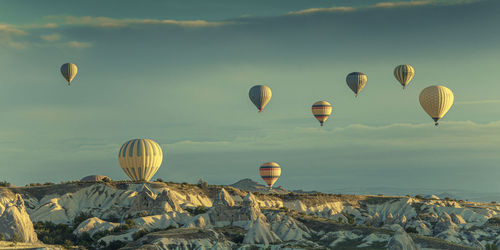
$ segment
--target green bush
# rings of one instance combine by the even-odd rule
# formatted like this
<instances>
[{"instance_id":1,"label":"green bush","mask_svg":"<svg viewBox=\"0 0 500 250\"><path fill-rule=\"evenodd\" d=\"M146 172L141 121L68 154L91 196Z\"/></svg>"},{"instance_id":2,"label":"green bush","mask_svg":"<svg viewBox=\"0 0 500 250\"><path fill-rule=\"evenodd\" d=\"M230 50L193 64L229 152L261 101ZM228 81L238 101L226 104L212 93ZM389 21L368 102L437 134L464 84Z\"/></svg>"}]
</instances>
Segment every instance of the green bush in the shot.
<instances>
[{"instance_id":1,"label":"green bush","mask_svg":"<svg viewBox=\"0 0 500 250\"><path fill-rule=\"evenodd\" d=\"M9 187L10 183L6 181L0 181L0 187Z\"/></svg>"},{"instance_id":2,"label":"green bush","mask_svg":"<svg viewBox=\"0 0 500 250\"><path fill-rule=\"evenodd\" d=\"M72 233L74 229L73 227L63 224L55 224L51 222L36 222L33 224L36 234L37 232L38 237L43 243L48 244L55 244L64 245L66 240L70 240L73 244L76 243L76 238Z\"/></svg>"},{"instance_id":3,"label":"green bush","mask_svg":"<svg viewBox=\"0 0 500 250\"><path fill-rule=\"evenodd\" d=\"M82 212L76 216L73 221L73 224L75 228L84 221L90 218L95 217L89 212Z\"/></svg>"},{"instance_id":4,"label":"green bush","mask_svg":"<svg viewBox=\"0 0 500 250\"><path fill-rule=\"evenodd\" d=\"M419 199L423 199L423 196L421 195L416 195L415 198Z\"/></svg>"},{"instance_id":5,"label":"green bush","mask_svg":"<svg viewBox=\"0 0 500 250\"><path fill-rule=\"evenodd\" d=\"M113 250L121 248L125 246L126 244L127 243L118 240L112 241L105 247L99 249L109 250Z\"/></svg>"},{"instance_id":6,"label":"green bush","mask_svg":"<svg viewBox=\"0 0 500 250\"><path fill-rule=\"evenodd\" d=\"M485 247L486 250L499 250L498 246L497 246L494 244L487 244Z\"/></svg>"},{"instance_id":7,"label":"green bush","mask_svg":"<svg viewBox=\"0 0 500 250\"><path fill-rule=\"evenodd\" d=\"M4 241L5 239L5 235L2 233L0 233L0 241Z\"/></svg>"},{"instance_id":8,"label":"green bush","mask_svg":"<svg viewBox=\"0 0 500 250\"><path fill-rule=\"evenodd\" d=\"M133 233L132 237L134 241L135 241L141 238L148 233L148 231L143 229L144 230L141 230L137 232Z\"/></svg>"}]
</instances>

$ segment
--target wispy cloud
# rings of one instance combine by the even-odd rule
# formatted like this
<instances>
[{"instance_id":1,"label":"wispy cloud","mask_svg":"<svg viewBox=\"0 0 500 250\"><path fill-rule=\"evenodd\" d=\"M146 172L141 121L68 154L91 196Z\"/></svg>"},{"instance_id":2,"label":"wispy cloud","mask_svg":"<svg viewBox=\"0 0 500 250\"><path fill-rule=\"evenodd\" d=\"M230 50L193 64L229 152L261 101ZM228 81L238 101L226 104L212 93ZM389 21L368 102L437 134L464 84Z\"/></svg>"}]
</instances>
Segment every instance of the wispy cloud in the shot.
<instances>
[{"instance_id":1,"label":"wispy cloud","mask_svg":"<svg viewBox=\"0 0 500 250\"><path fill-rule=\"evenodd\" d=\"M373 126L361 124L352 124L345 127L327 128L311 128L299 127L291 129L267 130L257 135L248 134L239 136L229 140L222 140L218 141L214 138L206 141L182 141L164 145L174 152L212 152L216 151L223 152L243 151L259 149L264 150L323 149L331 149L335 148L342 149L360 147L378 149L383 146L389 150L403 147L407 150L426 150L434 148L447 149L477 147L496 147L499 136L490 136L500 128L500 121L491 122L483 124L470 121L444 121L438 129L432 122L415 124L407 123L390 124L381 126ZM457 138L457 134L464 135Z\"/></svg>"},{"instance_id":2,"label":"wispy cloud","mask_svg":"<svg viewBox=\"0 0 500 250\"><path fill-rule=\"evenodd\" d=\"M466 105L471 104L500 104L500 99L493 99L491 100L484 100L468 101L461 101L455 103L457 104L462 104Z\"/></svg>"},{"instance_id":3,"label":"wispy cloud","mask_svg":"<svg viewBox=\"0 0 500 250\"><path fill-rule=\"evenodd\" d=\"M92 47L92 44L88 42L71 41L71 42L66 43L67 46L72 48L81 49L88 48Z\"/></svg>"},{"instance_id":4,"label":"wispy cloud","mask_svg":"<svg viewBox=\"0 0 500 250\"><path fill-rule=\"evenodd\" d=\"M434 4L435 4L439 1L431 0L427 0L425 1L417 1L397 2L381 2L374 4L376 5L371 6L371 8L392 8L403 7L420 6Z\"/></svg>"},{"instance_id":5,"label":"wispy cloud","mask_svg":"<svg viewBox=\"0 0 500 250\"><path fill-rule=\"evenodd\" d=\"M287 13L290 15L304 15L321 13L336 12L349 12L361 10L365 9L388 8L392 8L413 7L431 5L450 5L463 4L476 2L481 0L457 0L453 1L441 0L422 0L420 1L414 1L392 2L380 2L373 5L356 7L344 6L338 6L322 8L310 8L293 12Z\"/></svg>"},{"instance_id":6,"label":"wispy cloud","mask_svg":"<svg viewBox=\"0 0 500 250\"><path fill-rule=\"evenodd\" d=\"M79 17L75 16L49 16L44 18L62 26L66 25L71 26L71 25L88 26L106 28L120 28L129 26L134 25L141 25L160 24L194 28L209 27L213 27L230 24L235 22L223 21L212 22L204 20L184 20L162 19L118 19L107 17L101 17L83 16Z\"/></svg>"},{"instance_id":7,"label":"wispy cloud","mask_svg":"<svg viewBox=\"0 0 500 250\"><path fill-rule=\"evenodd\" d=\"M290 12L287 14L294 15L303 15L316 13L327 12L349 12L357 10L355 9L357 8L353 7L340 6L340 7L320 8L311 8L298 11L294 12Z\"/></svg>"},{"instance_id":8,"label":"wispy cloud","mask_svg":"<svg viewBox=\"0 0 500 250\"><path fill-rule=\"evenodd\" d=\"M41 36L42 39L46 41L51 42L55 41L60 40L61 36L59 34L55 33L54 34L44 35Z\"/></svg>"},{"instance_id":9,"label":"wispy cloud","mask_svg":"<svg viewBox=\"0 0 500 250\"><path fill-rule=\"evenodd\" d=\"M19 42L14 39L21 36L26 36L28 33L23 30L16 27L12 25L4 24L0 24L0 45L4 45L15 48L20 49L22 49L26 47L26 43L24 42Z\"/></svg>"}]
</instances>

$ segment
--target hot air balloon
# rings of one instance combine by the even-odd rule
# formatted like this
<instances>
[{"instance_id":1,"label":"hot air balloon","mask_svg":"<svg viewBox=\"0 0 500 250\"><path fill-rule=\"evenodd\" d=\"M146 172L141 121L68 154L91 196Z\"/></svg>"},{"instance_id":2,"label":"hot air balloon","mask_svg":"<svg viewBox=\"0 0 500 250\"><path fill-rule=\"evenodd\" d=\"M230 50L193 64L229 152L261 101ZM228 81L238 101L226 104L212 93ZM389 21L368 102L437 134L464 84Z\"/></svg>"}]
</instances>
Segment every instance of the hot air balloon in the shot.
<instances>
[{"instance_id":1,"label":"hot air balloon","mask_svg":"<svg viewBox=\"0 0 500 250\"><path fill-rule=\"evenodd\" d=\"M394 73L395 77L400 83L403 87L404 90L410 81L411 81L415 74L414 68L410 65L406 64L404 65L400 65L395 68Z\"/></svg>"},{"instance_id":2,"label":"hot air balloon","mask_svg":"<svg viewBox=\"0 0 500 250\"><path fill-rule=\"evenodd\" d=\"M312 106L312 112L316 119L320 122L321 126L323 126L324 122L328 119L332 112L332 107L330 103L326 101L317 101L319 102L315 102Z\"/></svg>"},{"instance_id":3,"label":"hot air balloon","mask_svg":"<svg viewBox=\"0 0 500 250\"><path fill-rule=\"evenodd\" d=\"M454 96L452 91L446 87L438 85L433 85L435 86L430 86L421 91L419 98L420 103L423 108L428 115L435 121L435 125L437 126L439 125L438 121L446 114L453 104Z\"/></svg>"},{"instance_id":4,"label":"hot air balloon","mask_svg":"<svg viewBox=\"0 0 500 250\"><path fill-rule=\"evenodd\" d=\"M273 185L281 175L281 169L277 162L268 162L261 165L259 171L261 176L266 183L271 189Z\"/></svg>"},{"instance_id":5,"label":"hot air balloon","mask_svg":"<svg viewBox=\"0 0 500 250\"><path fill-rule=\"evenodd\" d=\"M72 63L66 63L62 65L60 69L63 76L66 79L68 83L69 86L72 80L73 80L77 73L78 69L76 65Z\"/></svg>"},{"instance_id":6,"label":"hot air balloon","mask_svg":"<svg viewBox=\"0 0 500 250\"><path fill-rule=\"evenodd\" d=\"M118 160L120 165L123 170L129 177L133 181L149 181L157 171L162 163L163 155L160 145L154 141L149 139L134 139L128 141L123 144L119 152Z\"/></svg>"},{"instance_id":7,"label":"hot air balloon","mask_svg":"<svg viewBox=\"0 0 500 250\"><path fill-rule=\"evenodd\" d=\"M251 100L259 110L259 112L261 112L270 100L272 96L272 94L271 90L268 86L262 85L256 85L251 88L249 92L249 96Z\"/></svg>"},{"instance_id":8,"label":"hot air balloon","mask_svg":"<svg viewBox=\"0 0 500 250\"><path fill-rule=\"evenodd\" d=\"M358 96L358 95L365 86L367 81L367 77L366 74L359 72L353 72L349 74L348 74L346 78L347 85L348 85L350 89L354 92L356 97Z\"/></svg>"}]
</instances>

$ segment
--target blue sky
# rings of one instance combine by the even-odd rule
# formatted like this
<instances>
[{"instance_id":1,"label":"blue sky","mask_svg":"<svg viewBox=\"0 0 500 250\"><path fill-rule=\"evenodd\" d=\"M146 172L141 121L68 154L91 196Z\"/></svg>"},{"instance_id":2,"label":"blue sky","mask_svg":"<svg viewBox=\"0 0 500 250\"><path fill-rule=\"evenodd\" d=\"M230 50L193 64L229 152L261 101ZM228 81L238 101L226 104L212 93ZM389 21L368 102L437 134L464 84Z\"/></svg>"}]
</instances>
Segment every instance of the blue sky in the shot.
<instances>
[{"instance_id":1,"label":"blue sky","mask_svg":"<svg viewBox=\"0 0 500 250\"><path fill-rule=\"evenodd\" d=\"M99 1L75 2L0 1L0 110L3 119L0 125L0 178L18 184L77 179L90 174L103 174L115 179L126 179L117 162L117 152L122 143L133 138L152 138L162 145L166 157L156 176L166 180L195 182L202 177L212 183L229 184L243 178L259 179L258 166L265 161L277 161L283 167L283 174L276 184L292 189L333 191L337 188L383 186L490 191L499 190L500 114L499 86L495 77L500 53L500 35L498 31L500 3L496 1L319 1L277 1L150 1ZM442 83L455 93L455 104L437 129L420 107L417 96L424 87ZM248 89L254 84L266 84L273 89L273 98L262 114L258 114L248 98ZM309 108L316 100L328 100L334 105L334 114L322 129L313 117ZM368 84L356 100L345 83L345 76L354 70L368 74ZM413 65L417 75L404 92L392 74L394 66L406 63ZM80 71L71 87L66 86L59 72L60 65L68 60L77 64Z\"/></svg>"}]
</instances>

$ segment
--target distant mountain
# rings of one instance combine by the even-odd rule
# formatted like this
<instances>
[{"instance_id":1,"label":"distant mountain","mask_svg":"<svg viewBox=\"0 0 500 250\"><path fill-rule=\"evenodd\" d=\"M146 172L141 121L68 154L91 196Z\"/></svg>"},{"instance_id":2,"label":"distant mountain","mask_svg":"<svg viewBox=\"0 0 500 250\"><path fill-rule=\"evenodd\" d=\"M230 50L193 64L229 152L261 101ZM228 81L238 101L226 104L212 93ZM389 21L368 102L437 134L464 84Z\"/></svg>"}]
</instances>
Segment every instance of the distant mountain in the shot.
<instances>
[{"instance_id":1,"label":"distant mountain","mask_svg":"<svg viewBox=\"0 0 500 250\"><path fill-rule=\"evenodd\" d=\"M239 181L233 184L229 185L230 186L243 190L247 191L264 193L265 194L272 193L276 193L285 194L290 192L282 187L282 186L275 187L271 189L268 187L248 178Z\"/></svg>"}]
</instances>

